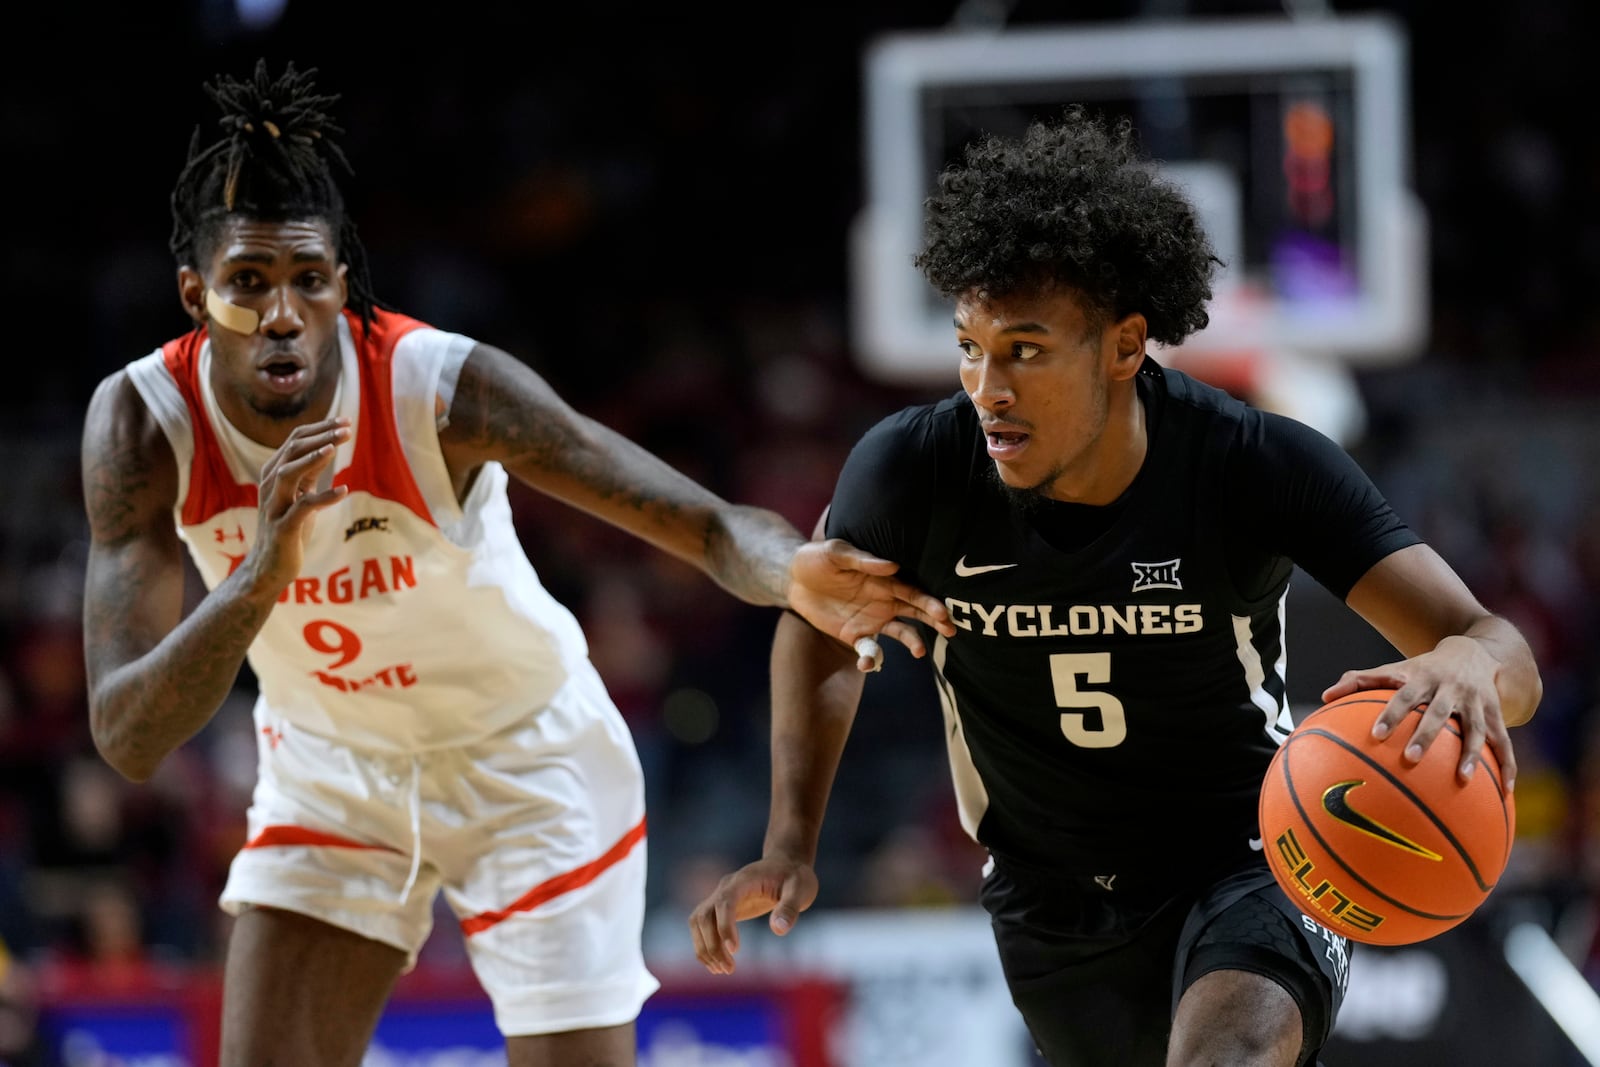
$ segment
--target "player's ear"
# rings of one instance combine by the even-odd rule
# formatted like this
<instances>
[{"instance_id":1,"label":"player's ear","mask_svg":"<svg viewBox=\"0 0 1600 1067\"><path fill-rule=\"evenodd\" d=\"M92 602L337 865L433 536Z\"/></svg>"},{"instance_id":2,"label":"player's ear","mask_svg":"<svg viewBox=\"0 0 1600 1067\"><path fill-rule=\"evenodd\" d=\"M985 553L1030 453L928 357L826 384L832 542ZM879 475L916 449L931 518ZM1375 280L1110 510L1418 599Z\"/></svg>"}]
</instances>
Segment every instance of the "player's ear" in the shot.
<instances>
[{"instance_id":1,"label":"player's ear","mask_svg":"<svg viewBox=\"0 0 1600 1067\"><path fill-rule=\"evenodd\" d=\"M1146 318L1140 313L1134 312L1127 315L1112 324L1110 332L1114 340L1115 352L1110 369L1110 376L1115 380L1129 380L1140 370L1145 353L1148 327Z\"/></svg>"},{"instance_id":2,"label":"player's ear","mask_svg":"<svg viewBox=\"0 0 1600 1067\"><path fill-rule=\"evenodd\" d=\"M193 267L182 266L178 268L177 281L180 301L185 311L197 325L203 325L206 321L205 303L204 299L206 287L205 281Z\"/></svg>"}]
</instances>

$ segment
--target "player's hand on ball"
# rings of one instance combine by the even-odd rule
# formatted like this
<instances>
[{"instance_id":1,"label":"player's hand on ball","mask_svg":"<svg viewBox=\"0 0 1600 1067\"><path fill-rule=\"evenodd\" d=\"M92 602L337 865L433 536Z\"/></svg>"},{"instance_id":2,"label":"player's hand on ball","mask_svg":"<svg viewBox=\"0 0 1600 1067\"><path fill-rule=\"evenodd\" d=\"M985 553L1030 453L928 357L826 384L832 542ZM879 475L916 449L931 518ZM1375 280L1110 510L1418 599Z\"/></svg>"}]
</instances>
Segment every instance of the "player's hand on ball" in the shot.
<instances>
[{"instance_id":1,"label":"player's hand on ball","mask_svg":"<svg viewBox=\"0 0 1600 1067\"><path fill-rule=\"evenodd\" d=\"M1413 708L1425 708L1413 730L1393 740L1403 743L1405 760L1413 764L1419 762L1449 721L1457 721L1462 737L1462 755L1457 774L1463 783L1475 773L1477 753L1485 743L1492 750L1504 774L1504 790L1513 790L1518 768L1495 681L1496 664L1475 640L1459 635L1445 639L1434 649L1421 655L1367 669L1348 670L1322 694L1326 703L1359 691L1385 688L1395 690L1395 696L1374 720L1372 736L1382 741L1400 726Z\"/></svg>"}]
</instances>

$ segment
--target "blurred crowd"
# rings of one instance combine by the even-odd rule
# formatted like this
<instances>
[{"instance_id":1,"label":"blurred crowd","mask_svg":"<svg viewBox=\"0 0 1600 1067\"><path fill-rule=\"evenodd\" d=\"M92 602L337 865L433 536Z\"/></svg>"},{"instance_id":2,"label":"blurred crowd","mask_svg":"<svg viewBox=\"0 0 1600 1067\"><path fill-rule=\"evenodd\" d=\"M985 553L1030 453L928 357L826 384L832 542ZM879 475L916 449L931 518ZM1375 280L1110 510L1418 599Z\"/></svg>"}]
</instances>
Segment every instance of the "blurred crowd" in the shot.
<instances>
[{"instance_id":1,"label":"blurred crowd","mask_svg":"<svg viewBox=\"0 0 1600 1067\"><path fill-rule=\"evenodd\" d=\"M718 70L650 55L605 70L610 95L592 93L594 51L512 69L445 42L427 81L368 93L330 41L294 52L345 89L355 204L380 296L411 314L523 355L578 407L642 443L728 498L768 506L809 531L849 445L881 414L955 389L956 382L894 386L864 376L848 344L844 233L860 194L856 119L860 41L871 27L860 13L850 26L795 27L793 49L780 55L719 54ZM1518 844L1502 893L1532 902L1600 987L1600 437L1600 152L1561 123L1563 95L1595 87L1579 5L1533 0L1485 24L1413 40L1415 183L1430 215L1433 302L1429 343L1414 361L1356 371L1366 428L1349 446L1396 505L1462 574L1489 607L1514 619L1535 644L1547 688L1536 721L1518 731ZM27 291L40 264L74 275L73 303L47 322L67 338L40 338L36 387L10 397L0 456L7 501L0 522L0 1063L26 1045L26 983L63 980L79 968L140 981L164 967L216 960L226 927L215 900L242 833L254 772L250 672L212 724L140 786L123 781L98 758L89 739L79 618L86 539L76 454L83 406L98 377L182 331L162 213L188 131L173 115L202 115L199 78L246 63L264 43L234 24L184 21L168 30L212 46L205 59L140 71L147 114L117 125L119 57L61 119L106 139L66 148L74 168L149 141L115 203L86 206L81 247L69 247L63 202L7 251L9 291ZM633 729L649 783L651 919L680 924L712 878L758 854L767 801L767 650L776 614L735 601L690 567L544 497L514 487L518 524L542 580L581 618L596 664ZM885 669L870 679L824 830L819 907L942 906L975 902L981 858L955 819L936 699L927 667L889 644ZM1389 659L1388 651L1300 581L1290 604L1290 696L1304 712L1339 670ZM52 119L46 109L6 115L11 143L43 144ZM402 111L414 160L385 146ZM883 7L882 26L929 24Z\"/></svg>"}]
</instances>

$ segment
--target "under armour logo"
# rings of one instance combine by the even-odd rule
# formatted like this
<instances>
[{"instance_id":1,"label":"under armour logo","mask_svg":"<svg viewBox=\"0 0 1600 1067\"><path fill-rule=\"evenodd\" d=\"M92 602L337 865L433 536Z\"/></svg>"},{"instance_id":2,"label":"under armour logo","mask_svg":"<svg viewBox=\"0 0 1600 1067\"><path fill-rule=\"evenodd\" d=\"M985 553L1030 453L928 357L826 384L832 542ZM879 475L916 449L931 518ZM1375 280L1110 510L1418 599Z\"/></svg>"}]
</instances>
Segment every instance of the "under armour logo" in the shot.
<instances>
[{"instance_id":1,"label":"under armour logo","mask_svg":"<svg viewBox=\"0 0 1600 1067\"><path fill-rule=\"evenodd\" d=\"M1152 589L1183 589L1177 573L1182 559L1176 558L1171 560L1159 562L1130 562L1135 575L1132 587L1132 593Z\"/></svg>"}]
</instances>

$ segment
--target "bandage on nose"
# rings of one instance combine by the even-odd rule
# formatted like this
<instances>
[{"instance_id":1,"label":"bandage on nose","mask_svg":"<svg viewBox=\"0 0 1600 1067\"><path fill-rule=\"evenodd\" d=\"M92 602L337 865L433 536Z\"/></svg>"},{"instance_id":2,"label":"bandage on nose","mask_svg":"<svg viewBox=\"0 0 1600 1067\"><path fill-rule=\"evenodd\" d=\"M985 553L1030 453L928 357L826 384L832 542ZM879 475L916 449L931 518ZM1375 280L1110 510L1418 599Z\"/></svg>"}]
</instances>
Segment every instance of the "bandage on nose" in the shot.
<instances>
[{"instance_id":1,"label":"bandage on nose","mask_svg":"<svg viewBox=\"0 0 1600 1067\"><path fill-rule=\"evenodd\" d=\"M233 332L245 335L253 335L259 328L262 316L256 311L224 301L215 291L207 288L205 302L206 311L211 320Z\"/></svg>"}]
</instances>

